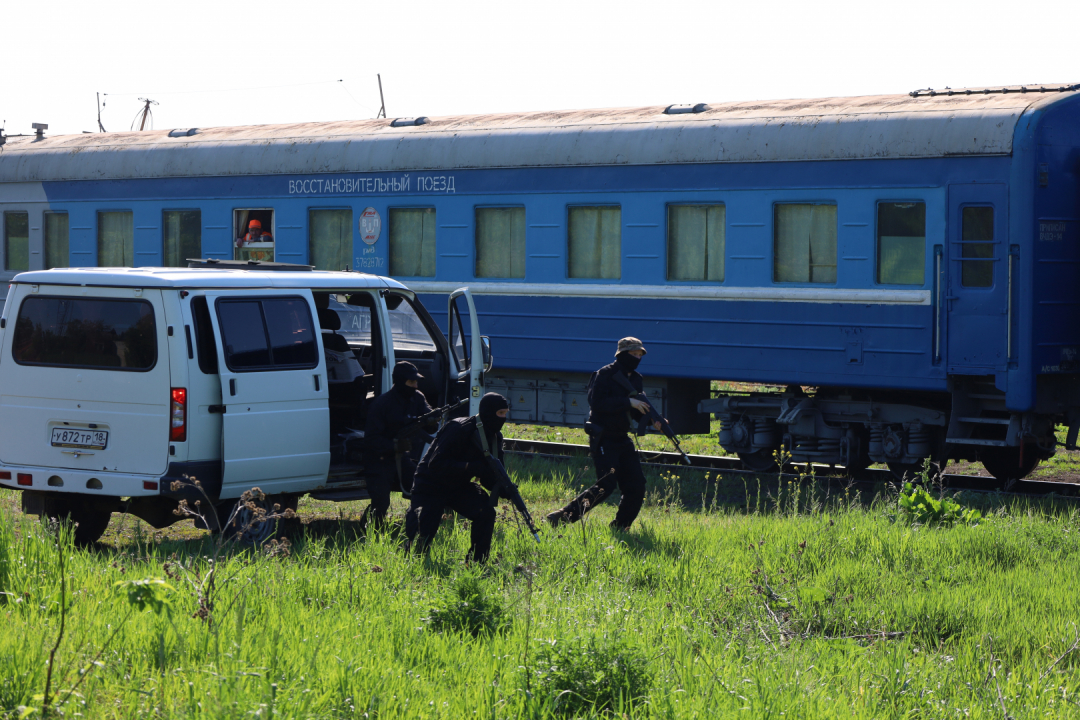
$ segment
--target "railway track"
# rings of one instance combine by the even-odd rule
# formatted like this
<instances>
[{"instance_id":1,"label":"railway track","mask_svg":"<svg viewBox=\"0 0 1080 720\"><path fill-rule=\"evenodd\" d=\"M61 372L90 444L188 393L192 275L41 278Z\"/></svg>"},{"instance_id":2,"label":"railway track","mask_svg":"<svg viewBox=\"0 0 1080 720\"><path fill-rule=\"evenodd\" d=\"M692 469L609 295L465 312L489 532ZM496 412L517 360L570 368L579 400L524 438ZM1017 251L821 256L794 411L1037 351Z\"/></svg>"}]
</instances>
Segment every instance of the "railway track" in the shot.
<instances>
[{"instance_id":1,"label":"railway track","mask_svg":"<svg viewBox=\"0 0 1080 720\"><path fill-rule=\"evenodd\" d=\"M1007 492L1012 494L1033 495L1055 494L1068 497L1080 497L1080 484L1033 480L1025 480L1003 483L991 477L950 474L944 474L942 478L946 487L956 490L970 490L988 492ZM588 457L588 445L508 438L503 441L506 452L545 458ZM823 465L813 465L814 474L820 478L841 478L857 483L897 482L896 478L889 470L870 468L849 476L844 469ZM689 455L691 463L690 467L701 470L714 470L728 474L739 474L757 476L763 473L746 469L739 458L733 457L698 455ZM643 464L647 466L675 470L684 470L688 467L681 463L678 453L658 451L642 451ZM779 477L797 477L796 473L780 473ZM808 469L802 464L795 464L803 473Z\"/></svg>"}]
</instances>

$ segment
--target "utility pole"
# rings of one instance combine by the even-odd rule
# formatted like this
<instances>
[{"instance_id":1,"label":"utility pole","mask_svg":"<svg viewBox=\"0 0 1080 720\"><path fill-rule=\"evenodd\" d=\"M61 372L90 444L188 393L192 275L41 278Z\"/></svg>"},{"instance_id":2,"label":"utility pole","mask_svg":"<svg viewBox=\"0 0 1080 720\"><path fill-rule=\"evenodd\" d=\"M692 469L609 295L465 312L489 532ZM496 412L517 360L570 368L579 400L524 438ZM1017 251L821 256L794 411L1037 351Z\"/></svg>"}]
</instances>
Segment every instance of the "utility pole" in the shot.
<instances>
[{"instance_id":1,"label":"utility pole","mask_svg":"<svg viewBox=\"0 0 1080 720\"><path fill-rule=\"evenodd\" d=\"M103 126L101 119L101 108L100 91L97 94L97 116L98 122L99 132L106 132Z\"/></svg>"},{"instance_id":2,"label":"utility pole","mask_svg":"<svg viewBox=\"0 0 1080 720\"><path fill-rule=\"evenodd\" d=\"M142 132L145 128L148 117L152 117L150 110L150 104L158 105L159 103L150 99L143 98L139 98L139 102L144 102L144 107L141 113L141 121L138 130Z\"/></svg>"},{"instance_id":3,"label":"utility pole","mask_svg":"<svg viewBox=\"0 0 1080 720\"><path fill-rule=\"evenodd\" d=\"M380 94L381 107L379 112L377 115L377 119L380 117L386 119L385 103L383 95L383 90L381 82L381 74L377 74L378 81Z\"/></svg>"}]
</instances>

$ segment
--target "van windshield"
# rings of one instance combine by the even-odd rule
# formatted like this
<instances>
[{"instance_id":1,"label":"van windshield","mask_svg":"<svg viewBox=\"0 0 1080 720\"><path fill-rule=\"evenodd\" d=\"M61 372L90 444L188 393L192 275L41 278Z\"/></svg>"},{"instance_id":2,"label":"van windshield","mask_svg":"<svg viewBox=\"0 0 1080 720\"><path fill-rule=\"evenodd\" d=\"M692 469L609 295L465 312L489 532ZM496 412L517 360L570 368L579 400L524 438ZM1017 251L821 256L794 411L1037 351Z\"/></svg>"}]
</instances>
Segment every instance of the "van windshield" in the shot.
<instances>
[{"instance_id":1,"label":"van windshield","mask_svg":"<svg viewBox=\"0 0 1080 720\"><path fill-rule=\"evenodd\" d=\"M146 300L56 297L27 297L22 304L15 322L13 342L13 357L18 364L139 371L152 369L157 362L157 338L153 306Z\"/></svg>"}]
</instances>

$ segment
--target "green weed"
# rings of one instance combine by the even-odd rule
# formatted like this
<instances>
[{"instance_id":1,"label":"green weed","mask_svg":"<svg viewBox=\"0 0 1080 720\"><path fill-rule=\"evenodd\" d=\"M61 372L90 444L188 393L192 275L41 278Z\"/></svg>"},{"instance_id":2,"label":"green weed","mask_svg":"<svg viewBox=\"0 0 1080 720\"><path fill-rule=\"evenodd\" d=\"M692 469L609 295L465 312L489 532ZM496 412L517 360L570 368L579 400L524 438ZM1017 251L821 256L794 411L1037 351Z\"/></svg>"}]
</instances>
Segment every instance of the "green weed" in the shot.
<instances>
[{"instance_id":1,"label":"green weed","mask_svg":"<svg viewBox=\"0 0 1080 720\"><path fill-rule=\"evenodd\" d=\"M958 522L969 524L977 523L982 517L981 512L975 509L965 508L958 502L950 497L942 496L934 498L923 485L915 485L909 482L904 484L898 499L898 507L905 518L912 524L935 526L949 526Z\"/></svg>"},{"instance_id":2,"label":"green weed","mask_svg":"<svg viewBox=\"0 0 1080 720\"><path fill-rule=\"evenodd\" d=\"M504 630L510 622L506 611L501 602L490 594L478 572L461 575L455 579L452 588L431 612L427 619L429 626L437 632L455 632L476 637L490 635Z\"/></svg>"},{"instance_id":3,"label":"green weed","mask_svg":"<svg viewBox=\"0 0 1080 720\"><path fill-rule=\"evenodd\" d=\"M652 680L647 661L641 652L629 646L626 642L607 638L588 637L544 643L540 646L532 672L532 686L536 695L543 700L550 702L550 707L558 714L574 716L618 713L623 716L634 711L645 702Z\"/></svg>"}]
</instances>

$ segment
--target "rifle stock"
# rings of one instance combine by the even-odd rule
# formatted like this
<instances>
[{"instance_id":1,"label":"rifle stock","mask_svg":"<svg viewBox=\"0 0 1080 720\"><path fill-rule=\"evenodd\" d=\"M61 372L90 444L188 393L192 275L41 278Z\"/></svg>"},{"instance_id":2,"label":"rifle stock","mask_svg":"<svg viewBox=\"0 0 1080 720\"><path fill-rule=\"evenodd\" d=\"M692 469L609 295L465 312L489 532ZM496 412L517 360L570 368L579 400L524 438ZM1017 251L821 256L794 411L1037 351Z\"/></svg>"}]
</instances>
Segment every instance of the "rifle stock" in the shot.
<instances>
[{"instance_id":1,"label":"rifle stock","mask_svg":"<svg viewBox=\"0 0 1080 720\"><path fill-rule=\"evenodd\" d=\"M615 382L628 391L628 396L644 403L648 409L638 423L638 435L644 435L648 426L659 423L661 431L672 443L686 465L692 464L688 456L682 448L677 436L666 419L661 416L655 409L644 393L634 388L627 377L621 373L615 373L614 378Z\"/></svg>"}]
</instances>

